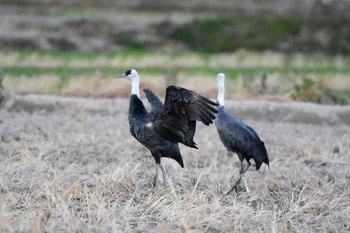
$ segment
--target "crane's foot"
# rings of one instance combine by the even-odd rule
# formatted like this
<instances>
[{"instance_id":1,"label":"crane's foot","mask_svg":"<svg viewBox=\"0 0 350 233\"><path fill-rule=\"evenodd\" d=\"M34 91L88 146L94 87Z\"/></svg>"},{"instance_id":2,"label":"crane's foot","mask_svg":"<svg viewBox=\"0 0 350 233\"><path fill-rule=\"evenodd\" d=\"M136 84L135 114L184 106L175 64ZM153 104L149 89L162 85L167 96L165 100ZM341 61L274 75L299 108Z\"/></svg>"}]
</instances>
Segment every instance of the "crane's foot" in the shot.
<instances>
[{"instance_id":1,"label":"crane's foot","mask_svg":"<svg viewBox=\"0 0 350 233\"><path fill-rule=\"evenodd\" d=\"M157 170L161 170L159 165L157 163L156 165L156 170L152 183L152 187L151 194L153 194L155 190L158 178L162 184L163 182L164 184L164 180L163 175L159 176L158 173L159 175L159 171Z\"/></svg>"},{"instance_id":2,"label":"crane's foot","mask_svg":"<svg viewBox=\"0 0 350 233\"><path fill-rule=\"evenodd\" d=\"M156 174L153 179L152 185L153 189L155 188L157 180L158 175Z\"/></svg>"},{"instance_id":3,"label":"crane's foot","mask_svg":"<svg viewBox=\"0 0 350 233\"><path fill-rule=\"evenodd\" d=\"M237 185L233 186L225 195L226 195L230 194L233 190L235 190L237 194L238 192Z\"/></svg>"},{"instance_id":4,"label":"crane's foot","mask_svg":"<svg viewBox=\"0 0 350 233\"><path fill-rule=\"evenodd\" d=\"M235 190L236 193L240 192L239 191L239 185L241 181L242 177L242 175L235 183L232 187L226 194L227 195L231 193L231 192Z\"/></svg>"},{"instance_id":5,"label":"crane's foot","mask_svg":"<svg viewBox=\"0 0 350 233\"><path fill-rule=\"evenodd\" d=\"M236 193L240 193L238 192L242 190L239 186L239 184L235 184L225 195L227 195L231 193L233 191L235 191Z\"/></svg>"}]
</instances>

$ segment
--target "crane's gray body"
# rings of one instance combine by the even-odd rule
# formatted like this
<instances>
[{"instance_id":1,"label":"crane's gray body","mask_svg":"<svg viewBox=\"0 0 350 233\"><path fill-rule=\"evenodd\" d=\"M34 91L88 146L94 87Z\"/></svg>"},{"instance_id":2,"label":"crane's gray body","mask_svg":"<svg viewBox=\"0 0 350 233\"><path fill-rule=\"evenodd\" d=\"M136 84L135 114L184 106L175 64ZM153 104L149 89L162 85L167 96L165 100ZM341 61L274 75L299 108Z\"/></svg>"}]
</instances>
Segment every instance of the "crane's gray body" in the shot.
<instances>
[{"instance_id":1,"label":"crane's gray body","mask_svg":"<svg viewBox=\"0 0 350 233\"><path fill-rule=\"evenodd\" d=\"M226 112L224 106L218 106L218 113L216 116L215 124L220 138L227 150L236 153L241 161L241 163L244 159L249 162L250 159L254 159L257 171L261 167L262 163L266 163L268 166L269 161L266 149L263 141L261 141L258 135L254 129L244 123L233 117Z\"/></svg>"}]
</instances>

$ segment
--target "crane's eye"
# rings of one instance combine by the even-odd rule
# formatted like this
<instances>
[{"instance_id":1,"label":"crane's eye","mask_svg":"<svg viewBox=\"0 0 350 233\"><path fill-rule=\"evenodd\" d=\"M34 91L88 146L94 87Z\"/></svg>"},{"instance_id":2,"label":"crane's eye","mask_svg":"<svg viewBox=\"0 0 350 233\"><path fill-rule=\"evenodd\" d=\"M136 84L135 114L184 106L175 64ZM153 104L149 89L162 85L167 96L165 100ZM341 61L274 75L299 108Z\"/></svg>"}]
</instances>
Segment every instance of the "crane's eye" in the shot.
<instances>
[{"instance_id":1,"label":"crane's eye","mask_svg":"<svg viewBox=\"0 0 350 233\"><path fill-rule=\"evenodd\" d=\"M125 73L125 75L126 77L131 74L132 71L131 70L127 70Z\"/></svg>"}]
</instances>

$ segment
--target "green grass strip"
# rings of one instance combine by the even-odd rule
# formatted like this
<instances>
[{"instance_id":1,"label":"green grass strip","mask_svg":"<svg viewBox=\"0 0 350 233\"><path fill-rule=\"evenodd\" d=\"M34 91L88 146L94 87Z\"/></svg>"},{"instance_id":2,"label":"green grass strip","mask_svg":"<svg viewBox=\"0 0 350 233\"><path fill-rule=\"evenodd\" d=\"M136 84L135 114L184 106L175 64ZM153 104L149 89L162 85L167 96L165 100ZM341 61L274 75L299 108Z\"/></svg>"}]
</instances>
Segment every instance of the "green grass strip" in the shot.
<instances>
[{"instance_id":1,"label":"green grass strip","mask_svg":"<svg viewBox=\"0 0 350 233\"><path fill-rule=\"evenodd\" d=\"M350 74L350 67L337 68L335 67L318 67L314 68L310 67L300 67L302 68L288 67L279 68L271 67L252 67L222 68L200 67L196 67L192 68L181 68L180 71L182 72L191 74L198 73L211 75L215 75L220 72L222 72L228 75L244 75L265 72L270 73L291 74L289 73L302 74ZM116 68L110 67L81 67L77 68L73 67L47 67L43 68L39 67L5 67L1 68L3 74L7 74L11 76L22 76L33 77L47 74L53 74L62 77L66 76L71 77L79 75L90 75L97 72L101 73L105 76L109 76L119 74L130 68L128 67L120 67ZM150 67L138 68L140 73L158 74L163 73L165 74L175 68Z\"/></svg>"}]
</instances>

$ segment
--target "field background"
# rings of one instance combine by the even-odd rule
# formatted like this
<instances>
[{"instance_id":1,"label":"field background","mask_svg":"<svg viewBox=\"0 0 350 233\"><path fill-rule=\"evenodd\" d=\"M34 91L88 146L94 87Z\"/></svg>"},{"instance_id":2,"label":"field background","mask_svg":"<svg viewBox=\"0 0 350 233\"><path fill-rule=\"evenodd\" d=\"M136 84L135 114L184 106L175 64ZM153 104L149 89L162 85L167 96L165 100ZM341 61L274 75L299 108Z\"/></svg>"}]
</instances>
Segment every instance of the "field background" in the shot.
<instances>
[{"instance_id":1,"label":"field background","mask_svg":"<svg viewBox=\"0 0 350 233\"><path fill-rule=\"evenodd\" d=\"M224 195L237 178L240 164L236 155L228 156L218 137L214 126L205 127L199 123L195 140L199 146L199 151L181 146L185 167L181 168L173 161L166 159L161 160L175 187L177 198L173 196L167 184L159 182L153 194L151 184L155 170L155 164L149 151L130 136L127 120L128 99L98 99L28 95L13 97L5 100L4 106L0 110L1 152L1 199L0 226L3 232L196 232L349 232L350 142L350 107L295 103L286 103L256 100L227 101L227 110L254 127L265 142L270 158L270 170L264 165L258 173L253 168L247 172L242 183L243 192ZM245 182L249 190L244 190Z\"/></svg>"},{"instance_id":2,"label":"field background","mask_svg":"<svg viewBox=\"0 0 350 233\"><path fill-rule=\"evenodd\" d=\"M4 0L0 5L0 232L350 232L350 57L349 1L201 1L192 0L182 4L172 1L84 1ZM226 107L229 112L253 127L265 142L270 158L270 169L264 165L258 173L252 167L246 174L239 194L224 195L237 178L240 165L236 155L228 156L216 133L215 126L205 127L199 123L195 141L200 149L194 150L181 145L185 168L180 168L173 160L165 159L161 160L174 184L177 197L173 196L168 186L160 182L152 194L151 182L156 168L151 153L130 135L127 120L128 98L131 89L128 81L113 78L131 68L137 69L141 76L141 88L148 87L163 97L166 85L176 84L196 91L214 100L216 96L216 74L223 71L226 75Z\"/></svg>"}]
</instances>

